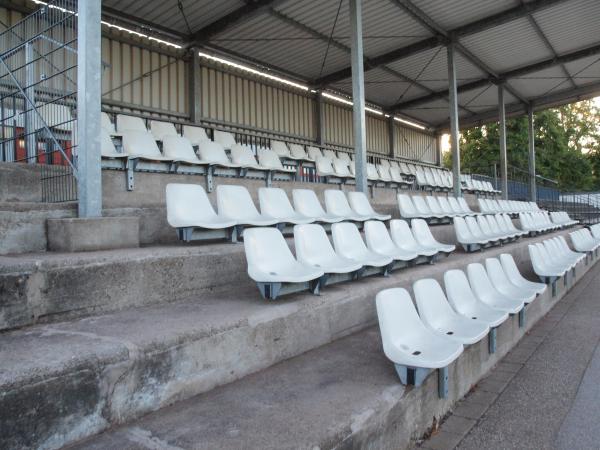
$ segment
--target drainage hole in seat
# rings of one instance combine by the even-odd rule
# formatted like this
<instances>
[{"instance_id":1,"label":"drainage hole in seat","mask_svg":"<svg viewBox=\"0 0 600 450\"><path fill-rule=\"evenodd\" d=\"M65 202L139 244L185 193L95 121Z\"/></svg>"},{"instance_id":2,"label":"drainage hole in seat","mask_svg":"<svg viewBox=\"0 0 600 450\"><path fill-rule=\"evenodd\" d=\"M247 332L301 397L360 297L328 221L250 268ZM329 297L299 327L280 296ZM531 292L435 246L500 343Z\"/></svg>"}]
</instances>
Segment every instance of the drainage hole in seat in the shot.
<instances>
[{"instance_id":1,"label":"drainage hole in seat","mask_svg":"<svg viewBox=\"0 0 600 450\"><path fill-rule=\"evenodd\" d=\"M449 331L445 334L449 335L453 335L454 334L453 331Z\"/></svg>"},{"instance_id":2,"label":"drainage hole in seat","mask_svg":"<svg viewBox=\"0 0 600 450\"><path fill-rule=\"evenodd\" d=\"M476 317L472 317L473 320L476 320L478 318Z\"/></svg>"},{"instance_id":3,"label":"drainage hole in seat","mask_svg":"<svg viewBox=\"0 0 600 450\"><path fill-rule=\"evenodd\" d=\"M412 354L412 355L417 356L421 354L421 351L414 351Z\"/></svg>"},{"instance_id":4,"label":"drainage hole in seat","mask_svg":"<svg viewBox=\"0 0 600 450\"><path fill-rule=\"evenodd\" d=\"M269 272L271 273L269 274L274 276L278 274L275 272Z\"/></svg>"}]
</instances>

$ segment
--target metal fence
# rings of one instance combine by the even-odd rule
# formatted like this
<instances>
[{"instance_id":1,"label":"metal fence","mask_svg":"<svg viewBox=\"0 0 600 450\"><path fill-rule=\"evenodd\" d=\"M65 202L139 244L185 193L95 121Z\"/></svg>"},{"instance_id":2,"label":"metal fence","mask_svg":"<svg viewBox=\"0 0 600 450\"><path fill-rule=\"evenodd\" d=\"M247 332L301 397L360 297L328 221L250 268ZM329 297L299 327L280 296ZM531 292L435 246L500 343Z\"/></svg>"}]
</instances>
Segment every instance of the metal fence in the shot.
<instances>
[{"instance_id":1,"label":"metal fence","mask_svg":"<svg viewBox=\"0 0 600 450\"><path fill-rule=\"evenodd\" d=\"M77 146L76 132L77 76L77 2L72 0L56 0L44 4L36 11L0 34L0 91L0 161L39 164L42 190L42 200L48 202L60 202L76 200L77 195L75 174Z\"/></svg>"}]
</instances>

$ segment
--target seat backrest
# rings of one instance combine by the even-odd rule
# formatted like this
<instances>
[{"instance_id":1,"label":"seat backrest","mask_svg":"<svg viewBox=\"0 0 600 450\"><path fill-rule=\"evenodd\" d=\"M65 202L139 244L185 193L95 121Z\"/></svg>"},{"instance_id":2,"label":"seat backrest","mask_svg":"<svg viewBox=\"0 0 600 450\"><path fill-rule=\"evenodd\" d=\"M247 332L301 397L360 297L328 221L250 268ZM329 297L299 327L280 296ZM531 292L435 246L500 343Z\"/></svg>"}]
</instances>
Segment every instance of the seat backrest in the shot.
<instances>
[{"instance_id":1,"label":"seat backrest","mask_svg":"<svg viewBox=\"0 0 600 450\"><path fill-rule=\"evenodd\" d=\"M284 219L295 215L295 212L284 190L280 188L273 188L261 187L258 191L259 202L261 213L280 219Z\"/></svg>"},{"instance_id":2,"label":"seat backrest","mask_svg":"<svg viewBox=\"0 0 600 450\"><path fill-rule=\"evenodd\" d=\"M351 217L355 216L355 214L352 210L349 204L344 192L340 190L325 190L324 195L325 203L327 212L338 216Z\"/></svg>"},{"instance_id":3,"label":"seat backrest","mask_svg":"<svg viewBox=\"0 0 600 450\"><path fill-rule=\"evenodd\" d=\"M379 165L386 167L390 167L390 161L386 159L381 159Z\"/></svg>"},{"instance_id":4,"label":"seat backrest","mask_svg":"<svg viewBox=\"0 0 600 450\"><path fill-rule=\"evenodd\" d=\"M448 200L449 203L453 212L457 213L461 213L465 212L458 202L457 198L453 197L449 197Z\"/></svg>"},{"instance_id":5,"label":"seat backrest","mask_svg":"<svg viewBox=\"0 0 600 450\"><path fill-rule=\"evenodd\" d=\"M376 214L372 207L365 193L357 191L350 191L347 195L348 201L352 210L353 210L360 215L371 215Z\"/></svg>"},{"instance_id":6,"label":"seat backrest","mask_svg":"<svg viewBox=\"0 0 600 450\"><path fill-rule=\"evenodd\" d=\"M230 164L230 161L227 155L223 146L218 142L214 141L201 141L198 146L198 152L201 160L204 161L214 163Z\"/></svg>"},{"instance_id":7,"label":"seat backrest","mask_svg":"<svg viewBox=\"0 0 600 450\"><path fill-rule=\"evenodd\" d=\"M270 149L262 148L258 150L258 158L260 165L268 168L273 169L280 170L284 168L278 156Z\"/></svg>"},{"instance_id":8,"label":"seat backrest","mask_svg":"<svg viewBox=\"0 0 600 450\"><path fill-rule=\"evenodd\" d=\"M350 154L343 152L338 152L338 154L337 156L340 160L345 161L348 163L352 160Z\"/></svg>"},{"instance_id":9,"label":"seat backrest","mask_svg":"<svg viewBox=\"0 0 600 450\"><path fill-rule=\"evenodd\" d=\"M458 197L457 200L462 209L463 212L472 212L471 208L469 206L464 197Z\"/></svg>"},{"instance_id":10,"label":"seat backrest","mask_svg":"<svg viewBox=\"0 0 600 450\"><path fill-rule=\"evenodd\" d=\"M484 236L493 236L494 234L487 220L486 216L477 216L477 222Z\"/></svg>"},{"instance_id":11,"label":"seat backrest","mask_svg":"<svg viewBox=\"0 0 600 450\"><path fill-rule=\"evenodd\" d=\"M111 156L117 153L116 149L108 131L104 127L101 130L101 155L106 156Z\"/></svg>"},{"instance_id":12,"label":"seat backrest","mask_svg":"<svg viewBox=\"0 0 600 450\"><path fill-rule=\"evenodd\" d=\"M270 145L271 149L280 157L289 157L290 155L290 151L286 143L282 141L276 140L271 140Z\"/></svg>"},{"instance_id":13,"label":"seat backrest","mask_svg":"<svg viewBox=\"0 0 600 450\"><path fill-rule=\"evenodd\" d=\"M484 233L476 219L472 217L467 217L466 216L465 221L470 232L475 238L482 238L484 237Z\"/></svg>"},{"instance_id":14,"label":"seat backrest","mask_svg":"<svg viewBox=\"0 0 600 450\"><path fill-rule=\"evenodd\" d=\"M308 159L308 155L305 150L303 146L299 144L290 144L289 147L290 152L291 156L295 158Z\"/></svg>"},{"instance_id":15,"label":"seat backrest","mask_svg":"<svg viewBox=\"0 0 600 450\"><path fill-rule=\"evenodd\" d=\"M332 160L335 158L337 158L336 152L332 150L328 149L324 149L323 152L323 156L330 158ZM341 156L341 153L340 154Z\"/></svg>"},{"instance_id":16,"label":"seat backrest","mask_svg":"<svg viewBox=\"0 0 600 450\"><path fill-rule=\"evenodd\" d=\"M187 138L193 145L199 145L200 142L205 141L211 141L206 132L204 128L188 125L183 125L183 136Z\"/></svg>"},{"instance_id":17,"label":"seat backrest","mask_svg":"<svg viewBox=\"0 0 600 450\"><path fill-rule=\"evenodd\" d=\"M472 306L477 304L477 300L472 290L466 275L462 270L455 269L449 270L444 273L444 284L448 301L453 308L459 313L464 314L468 312L472 307Z\"/></svg>"},{"instance_id":18,"label":"seat backrest","mask_svg":"<svg viewBox=\"0 0 600 450\"><path fill-rule=\"evenodd\" d=\"M315 163L317 171L320 175L334 175L335 173L334 168L332 164L332 162L329 158L321 156L318 156Z\"/></svg>"},{"instance_id":19,"label":"seat backrest","mask_svg":"<svg viewBox=\"0 0 600 450\"><path fill-rule=\"evenodd\" d=\"M160 121L154 120L150 120L150 130L155 139L159 141L163 141L165 137L170 135L177 136L179 135L173 123L169 122Z\"/></svg>"},{"instance_id":20,"label":"seat backrest","mask_svg":"<svg viewBox=\"0 0 600 450\"><path fill-rule=\"evenodd\" d=\"M376 166L377 171L380 179L384 181L392 181L392 178L390 172L390 168L389 164L387 165L381 165L381 164Z\"/></svg>"},{"instance_id":21,"label":"seat backrest","mask_svg":"<svg viewBox=\"0 0 600 450\"><path fill-rule=\"evenodd\" d=\"M394 219L390 221L390 235L393 241L396 245L401 246L404 244L412 247L418 245L407 222L401 219Z\"/></svg>"},{"instance_id":22,"label":"seat backrest","mask_svg":"<svg viewBox=\"0 0 600 450\"><path fill-rule=\"evenodd\" d=\"M375 165L371 163L367 163L367 178L373 180L377 180L379 179L379 175L377 169Z\"/></svg>"},{"instance_id":23,"label":"seat backrest","mask_svg":"<svg viewBox=\"0 0 600 450\"><path fill-rule=\"evenodd\" d=\"M502 267L508 278L512 280L519 280L523 278L511 254L505 253L499 256Z\"/></svg>"},{"instance_id":24,"label":"seat backrest","mask_svg":"<svg viewBox=\"0 0 600 450\"><path fill-rule=\"evenodd\" d=\"M413 291L415 296L415 300L419 314L423 321L433 327L440 326L445 322L448 317L452 317L456 314L450 306L442 289L437 280L430 278L425 278L417 281L413 284Z\"/></svg>"},{"instance_id":25,"label":"seat backrest","mask_svg":"<svg viewBox=\"0 0 600 450\"><path fill-rule=\"evenodd\" d=\"M316 224L303 224L294 226L294 242L296 257L300 262L310 265L314 265L318 264L322 261L330 260L337 257L331 243L328 238L324 228L320 225Z\"/></svg>"},{"instance_id":26,"label":"seat backrest","mask_svg":"<svg viewBox=\"0 0 600 450\"><path fill-rule=\"evenodd\" d=\"M259 215L258 211L248 191L244 186L230 185L218 185L216 190L217 196L217 206L219 214L235 219L254 218Z\"/></svg>"},{"instance_id":27,"label":"seat backrest","mask_svg":"<svg viewBox=\"0 0 600 450\"><path fill-rule=\"evenodd\" d=\"M429 246L433 246L437 245L437 241L435 239L432 235L430 230L425 220L421 219L413 219L411 222L411 228L414 236L418 243Z\"/></svg>"},{"instance_id":28,"label":"seat backrest","mask_svg":"<svg viewBox=\"0 0 600 450\"><path fill-rule=\"evenodd\" d=\"M403 162L400 162L399 166L402 174L411 175L412 173L409 168L407 164Z\"/></svg>"},{"instance_id":29,"label":"seat backrest","mask_svg":"<svg viewBox=\"0 0 600 450\"><path fill-rule=\"evenodd\" d=\"M401 216L406 217L411 217L419 213L414 206L410 196L406 194L398 194L397 197L399 207Z\"/></svg>"},{"instance_id":30,"label":"seat backrest","mask_svg":"<svg viewBox=\"0 0 600 450\"><path fill-rule=\"evenodd\" d=\"M217 130L214 130L214 141L219 143L225 149L231 149L236 143L235 138L233 134L229 132Z\"/></svg>"},{"instance_id":31,"label":"seat backrest","mask_svg":"<svg viewBox=\"0 0 600 450\"><path fill-rule=\"evenodd\" d=\"M258 164L252 150L249 146L241 144L236 144L230 149L230 154L232 162L244 166L257 166Z\"/></svg>"},{"instance_id":32,"label":"seat backrest","mask_svg":"<svg viewBox=\"0 0 600 450\"><path fill-rule=\"evenodd\" d=\"M244 231L244 246L246 258L249 270L256 268L265 272L278 270L278 268L285 267L295 263L295 259L290 250L282 234L277 228L269 227L261 228L249 228Z\"/></svg>"},{"instance_id":33,"label":"seat backrest","mask_svg":"<svg viewBox=\"0 0 600 450\"><path fill-rule=\"evenodd\" d=\"M420 195L416 195L411 197L416 210L421 214L426 215L433 215L433 213L427 204L423 197L419 196Z\"/></svg>"},{"instance_id":34,"label":"seat backrest","mask_svg":"<svg viewBox=\"0 0 600 450\"><path fill-rule=\"evenodd\" d=\"M473 238L473 236L468 227L465 221L462 217L455 217L453 220L455 230L458 241L462 243L467 242Z\"/></svg>"},{"instance_id":35,"label":"seat backrest","mask_svg":"<svg viewBox=\"0 0 600 450\"><path fill-rule=\"evenodd\" d=\"M201 185L195 184L168 183L166 189L167 222L173 227L177 227L202 223L216 216L214 209L205 191Z\"/></svg>"},{"instance_id":36,"label":"seat backrest","mask_svg":"<svg viewBox=\"0 0 600 450\"><path fill-rule=\"evenodd\" d=\"M405 182L405 181L398 166L396 165L391 165L389 169L389 171L390 177L392 181L400 183Z\"/></svg>"},{"instance_id":37,"label":"seat backrest","mask_svg":"<svg viewBox=\"0 0 600 450\"><path fill-rule=\"evenodd\" d=\"M448 214L453 214L454 212L449 202L449 199L445 197L437 197L437 200L440 207L443 213Z\"/></svg>"},{"instance_id":38,"label":"seat backrest","mask_svg":"<svg viewBox=\"0 0 600 450\"><path fill-rule=\"evenodd\" d=\"M115 125L112 123L110 118L108 114L104 112L101 112L101 127L109 133L109 135L115 133Z\"/></svg>"},{"instance_id":39,"label":"seat backrest","mask_svg":"<svg viewBox=\"0 0 600 450\"><path fill-rule=\"evenodd\" d=\"M310 189L293 189L292 193L293 203L296 211L308 217L321 217L325 215L325 211L319 201L315 192Z\"/></svg>"},{"instance_id":40,"label":"seat backrest","mask_svg":"<svg viewBox=\"0 0 600 450\"><path fill-rule=\"evenodd\" d=\"M489 277L493 284L496 288L500 288L503 286L511 286L511 283L506 274L499 259L495 258L486 258L485 263L485 267Z\"/></svg>"},{"instance_id":41,"label":"seat backrest","mask_svg":"<svg viewBox=\"0 0 600 450\"><path fill-rule=\"evenodd\" d=\"M364 233L368 248L376 252L385 254L386 251L396 249L396 245L391 238L385 225L383 222L375 220L369 220L364 223Z\"/></svg>"},{"instance_id":42,"label":"seat backrest","mask_svg":"<svg viewBox=\"0 0 600 450\"><path fill-rule=\"evenodd\" d=\"M426 196L425 199L427 205L432 213L437 214L444 214L444 213L436 197L432 196Z\"/></svg>"},{"instance_id":43,"label":"seat backrest","mask_svg":"<svg viewBox=\"0 0 600 450\"><path fill-rule=\"evenodd\" d=\"M341 222L337 223L334 223L331 228L333 242L336 253L342 256L353 259L359 259L361 254L367 251L367 248L362 238L356 225L349 222Z\"/></svg>"},{"instance_id":44,"label":"seat backrest","mask_svg":"<svg viewBox=\"0 0 600 450\"><path fill-rule=\"evenodd\" d=\"M309 146L307 150L308 155L310 159L315 160L320 156L322 157L323 155L320 149L316 147L312 146Z\"/></svg>"},{"instance_id":45,"label":"seat backrest","mask_svg":"<svg viewBox=\"0 0 600 450\"><path fill-rule=\"evenodd\" d=\"M164 155L173 159L181 159L185 160L198 161L198 159L191 144L187 138L176 135L165 135L163 139L163 151Z\"/></svg>"},{"instance_id":46,"label":"seat backrest","mask_svg":"<svg viewBox=\"0 0 600 450\"><path fill-rule=\"evenodd\" d=\"M116 123L117 131L120 133L130 130L134 130L138 131L147 132L147 130L145 122L142 118L138 117L121 114L116 115Z\"/></svg>"},{"instance_id":47,"label":"seat backrest","mask_svg":"<svg viewBox=\"0 0 600 450\"><path fill-rule=\"evenodd\" d=\"M479 263L472 263L467 266L467 271L469 283L473 291L478 298L481 299L487 298L497 292L491 282L483 265Z\"/></svg>"},{"instance_id":48,"label":"seat backrest","mask_svg":"<svg viewBox=\"0 0 600 450\"><path fill-rule=\"evenodd\" d=\"M337 158L333 160L333 167L335 171L336 174L340 176L351 176L351 175L347 161Z\"/></svg>"},{"instance_id":49,"label":"seat backrest","mask_svg":"<svg viewBox=\"0 0 600 450\"><path fill-rule=\"evenodd\" d=\"M123 130L123 149L124 153L131 155L150 157L161 157L162 155L151 133L146 131L134 130Z\"/></svg>"}]
</instances>

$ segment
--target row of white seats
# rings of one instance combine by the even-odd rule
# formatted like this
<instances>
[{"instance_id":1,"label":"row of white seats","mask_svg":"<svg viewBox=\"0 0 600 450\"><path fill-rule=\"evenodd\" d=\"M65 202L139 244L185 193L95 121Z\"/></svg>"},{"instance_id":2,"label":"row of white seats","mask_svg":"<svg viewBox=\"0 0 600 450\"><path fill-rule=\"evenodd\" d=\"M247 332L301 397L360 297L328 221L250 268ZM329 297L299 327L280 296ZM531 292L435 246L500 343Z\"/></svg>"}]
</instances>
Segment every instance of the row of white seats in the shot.
<instances>
[{"instance_id":1,"label":"row of white seats","mask_svg":"<svg viewBox=\"0 0 600 450\"><path fill-rule=\"evenodd\" d=\"M560 236L545 240L541 243L531 244L528 247L530 257L534 271L541 281L552 285L552 294L556 296L556 280L561 277L564 277L565 287L568 283L568 275L570 271L574 271L577 264L586 258L586 251L577 245L577 238L573 239L573 233L571 233L571 238L576 251L571 250L563 236ZM596 241L593 246L593 248L588 251L593 252L598 247L600 241Z\"/></svg>"},{"instance_id":2,"label":"row of white seats","mask_svg":"<svg viewBox=\"0 0 600 450\"><path fill-rule=\"evenodd\" d=\"M318 293L335 274L339 280L356 279L363 275L366 269L375 269L375 273L386 275L395 267L404 267L410 262L416 262L420 257L424 257L429 261L440 252L447 254L454 250L454 246L440 243L432 235L426 223L420 220L412 221L412 231L403 220L392 220L389 232L384 222L369 220L364 223L364 242L357 226L349 222L334 223L331 227L332 246L323 227L315 224L294 226L294 241L296 258L291 252L281 231L275 228L249 228L244 231L244 245L249 275L257 284L263 298L274 299L280 294L309 289L312 293Z\"/></svg>"},{"instance_id":3,"label":"row of white seats","mask_svg":"<svg viewBox=\"0 0 600 450\"><path fill-rule=\"evenodd\" d=\"M333 160L328 157L317 157L316 162L316 171L318 176L327 178L332 177L340 178L343 181L355 178L355 165L354 161L347 161L343 159L336 158ZM400 169L396 166L367 163L367 179L370 181L388 183L393 183L398 185L411 186L413 182L406 178L400 173Z\"/></svg>"},{"instance_id":4,"label":"row of white seats","mask_svg":"<svg viewBox=\"0 0 600 450\"><path fill-rule=\"evenodd\" d=\"M600 239L600 224L594 224L589 227L591 233L594 238L599 239Z\"/></svg>"},{"instance_id":5,"label":"row of white seats","mask_svg":"<svg viewBox=\"0 0 600 450\"><path fill-rule=\"evenodd\" d=\"M519 213L519 218L522 229L532 234L553 231L562 228L564 225L558 225L552 222L550 219L549 213L545 211L541 211L537 212L525 212Z\"/></svg>"},{"instance_id":6,"label":"row of white seats","mask_svg":"<svg viewBox=\"0 0 600 450\"><path fill-rule=\"evenodd\" d=\"M439 197L429 196L424 197L419 195L410 196L406 194L398 194L397 198L401 217L406 218L420 218L428 220L432 222L437 221L443 221L456 216L478 215L473 212L468 205L465 199L461 197L456 198L451 196L446 197L440 196Z\"/></svg>"},{"instance_id":7,"label":"row of white seats","mask_svg":"<svg viewBox=\"0 0 600 450\"><path fill-rule=\"evenodd\" d=\"M550 212L550 218L553 223L560 226L570 226L578 224L579 222L570 218L567 212L561 211L555 212Z\"/></svg>"},{"instance_id":8,"label":"row of white seats","mask_svg":"<svg viewBox=\"0 0 600 450\"><path fill-rule=\"evenodd\" d=\"M487 214L504 213L515 214L521 212L535 212L541 210L535 202L531 202L508 200L485 199L481 198L478 199L480 211Z\"/></svg>"},{"instance_id":9,"label":"row of white seats","mask_svg":"<svg viewBox=\"0 0 600 450\"><path fill-rule=\"evenodd\" d=\"M479 215L476 219L473 217L454 217L454 227L457 240L463 247L466 252L470 252L494 245L501 245L504 243L516 240L527 233L516 228L510 218L507 214L498 214L494 215Z\"/></svg>"},{"instance_id":10,"label":"row of white seats","mask_svg":"<svg viewBox=\"0 0 600 450\"><path fill-rule=\"evenodd\" d=\"M491 183L492 182L473 179L470 177L464 177L463 181L464 185L462 189L468 192L479 193L490 193L497 194L501 192L495 189Z\"/></svg>"},{"instance_id":11,"label":"row of white seats","mask_svg":"<svg viewBox=\"0 0 600 450\"><path fill-rule=\"evenodd\" d=\"M489 333L490 339L489 349L491 353L495 351L496 328L506 321L509 315L521 313L524 307L545 291L547 285L529 281L522 276L510 254L503 254L498 258L487 258L484 266L478 263L468 264L466 273L461 270L449 270L444 275L445 294L438 282L433 279L418 280L413 285L416 308L408 291L402 288L385 289L377 294L376 303L384 353L394 364L403 384L420 385L431 370L440 369L440 396L445 397L447 386L447 367L462 353L464 346L477 343ZM519 324L523 327L524 315L519 315Z\"/></svg>"},{"instance_id":12,"label":"row of white seats","mask_svg":"<svg viewBox=\"0 0 600 450\"><path fill-rule=\"evenodd\" d=\"M452 189L453 181L452 172L430 167L421 167L417 166L415 173L416 182L418 186L427 190L438 190L447 191Z\"/></svg>"},{"instance_id":13,"label":"row of white seats","mask_svg":"<svg viewBox=\"0 0 600 450\"><path fill-rule=\"evenodd\" d=\"M347 196L342 190L325 190L324 195L326 211L322 207L314 191L307 189L294 189L292 195L294 207L283 189L262 187L258 189L260 213L256 207L248 191L244 186L226 185L218 185L216 192L218 213L214 209L204 189L200 185L171 183L166 186L167 219L169 224L177 230L180 239L187 241L198 238L203 239L202 231L207 230L223 230L221 237L232 238L234 242L245 226L270 226L278 224L305 224L314 222L331 223L346 221L389 220L392 216L375 212L363 192L348 192Z\"/></svg>"},{"instance_id":14,"label":"row of white seats","mask_svg":"<svg viewBox=\"0 0 600 450\"><path fill-rule=\"evenodd\" d=\"M588 254L592 254L596 252L600 245L600 229L596 226L592 226L591 229L581 229L570 233L570 237L574 247L576 251L581 252Z\"/></svg>"}]
</instances>

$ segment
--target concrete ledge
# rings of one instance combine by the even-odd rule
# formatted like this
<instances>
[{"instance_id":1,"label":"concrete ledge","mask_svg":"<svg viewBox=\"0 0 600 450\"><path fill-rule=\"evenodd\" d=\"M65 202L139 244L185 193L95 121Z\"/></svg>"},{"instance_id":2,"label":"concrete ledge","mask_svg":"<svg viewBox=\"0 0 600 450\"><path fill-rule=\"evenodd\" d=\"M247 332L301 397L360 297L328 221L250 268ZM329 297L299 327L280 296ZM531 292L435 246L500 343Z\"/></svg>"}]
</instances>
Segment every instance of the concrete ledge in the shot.
<instances>
[{"instance_id":1,"label":"concrete ledge","mask_svg":"<svg viewBox=\"0 0 600 450\"><path fill-rule=\"evenodd\" d=\"M73 218L47 219L48 250L59 252L77 252L139 247L140 243L139 236L139 217L100 217L96 218Z\"/></svg>"},{"instance_id":2,"label":"concrete ledge","mask_svg":"<svg viewBox=\"0 0 600 450\"><path fill-rule=\"evenodd\" d=\"M373 298L380 289L400 286L410 288L415 280L426 277L441 279L445 271L510 250L521 265L526 264L526 247L519 244L479 254L455 255L433 266L421 266L395 272L388 278L378 277L331 286L319 296L295 294L273 304L260 300L256 289L239 289L227 295L205 294L190 301L130 310L63 323L34 327L0 334L0 423L10 424L0 439L0 448L44 447L55 448L96 433L113 425L123 423L170 404L210 390L373 325L376 319ZM433 416L440 415L458 398L514 344L525 330L517 327L517 318L503 325L499 331L497 356L487 357L487 341L472 347L473 359L460 359L458 368L452 369L452 395L447 403L433 403L434 407L416 411L399 404L395 413L414 421L411 414L420 417L414 430L422 433L424 424L430 425ZM544 314L567 290L559 281L557 297L552 298L549 291L535 301L528 310L528 327ZM431 385L425 390L415 390L417 396L430 396L417 401L429 406L436 390ZM123 280L101 279L101 286L124 290ZM155 276L135 269L131 274L143 281ZM591 267L581 263L577 271L578 279ZM171 289L181 280L159 279ZM393 367L386 362L384 370L393 375ZM95 275L104 270L94 266ZM168 259L169 265L181 267ZM357 424L364 423L357 415ZM398 396L393 396L393 407Z\"/></svg>"}]
</instances>

